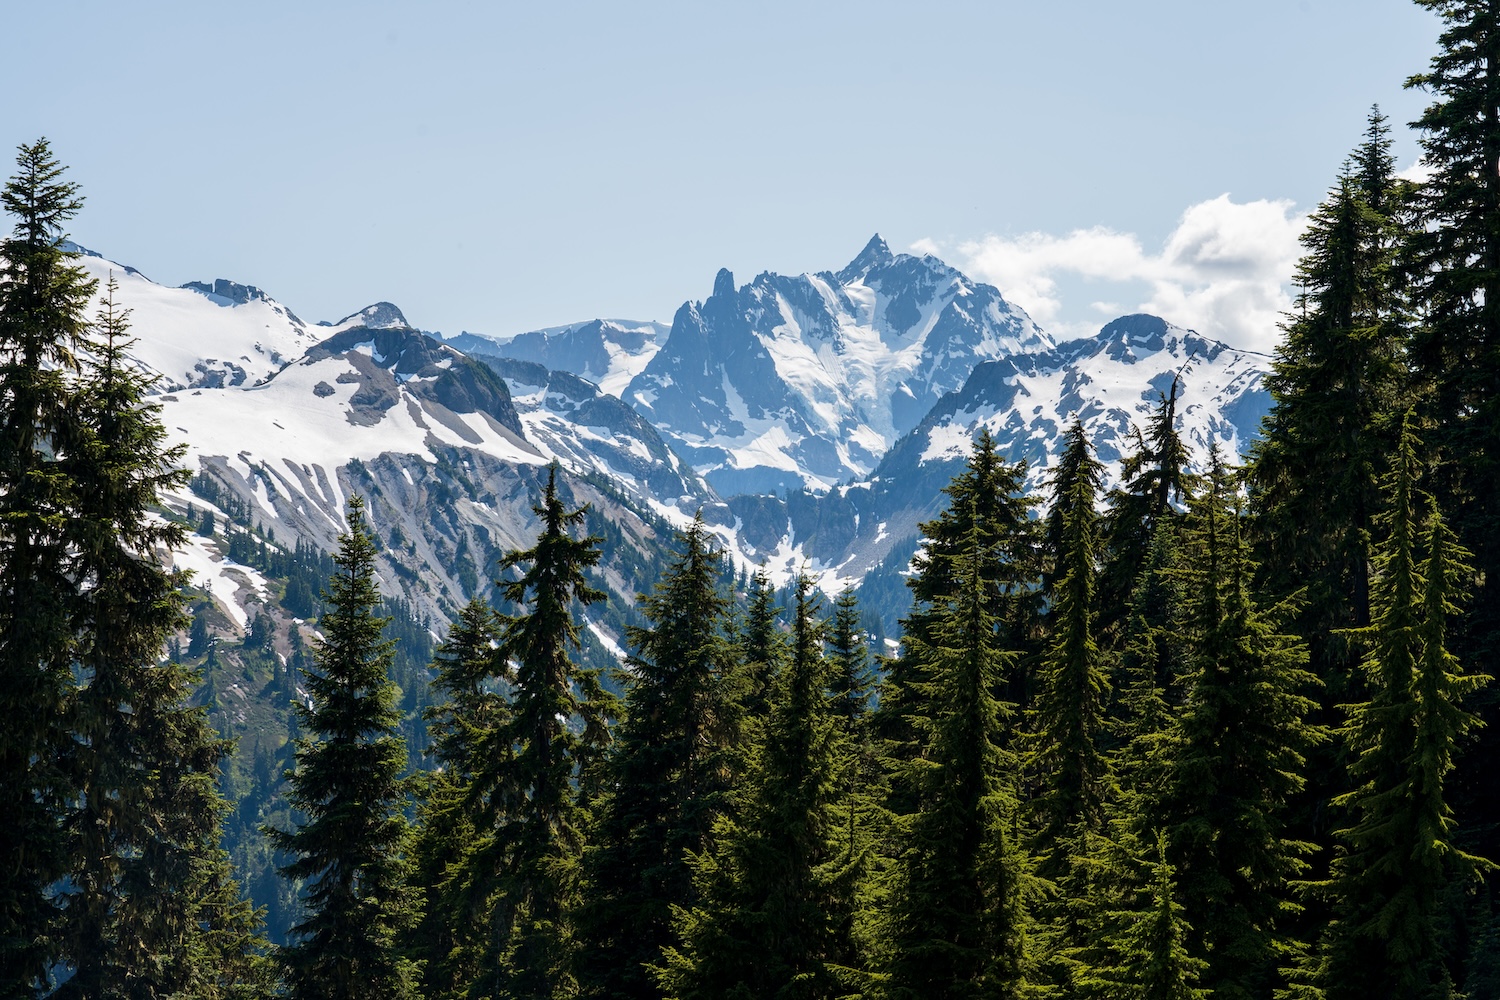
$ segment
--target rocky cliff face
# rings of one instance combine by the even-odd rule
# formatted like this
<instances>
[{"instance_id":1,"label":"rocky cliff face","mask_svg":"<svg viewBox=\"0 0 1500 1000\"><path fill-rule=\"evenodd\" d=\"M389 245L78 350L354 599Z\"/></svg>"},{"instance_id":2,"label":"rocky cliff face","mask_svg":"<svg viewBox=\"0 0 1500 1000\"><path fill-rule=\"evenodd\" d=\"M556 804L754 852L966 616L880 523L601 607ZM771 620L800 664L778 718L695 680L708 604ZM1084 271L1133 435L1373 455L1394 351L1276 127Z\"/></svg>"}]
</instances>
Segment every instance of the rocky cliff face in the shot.
<instances>
[{"instance_id":1,"label":"rocky cliff face","mask_svg":"<svg viewBox=\"0 0 1500 1000\"><path fill-rule=\"evenodd\" d=\"M893 254L878 236L842 271L789 277L766 272L739 288L728 270L719 271L709 299L680 307L666 342L623 393L722 495L808 488L818 492L871 471L891 444L913 428L940 397L961 386L976 363L1020 351L1051 346L1050 338L994 288L973 281L935 258Z\"/></svg>"}]
</instances>

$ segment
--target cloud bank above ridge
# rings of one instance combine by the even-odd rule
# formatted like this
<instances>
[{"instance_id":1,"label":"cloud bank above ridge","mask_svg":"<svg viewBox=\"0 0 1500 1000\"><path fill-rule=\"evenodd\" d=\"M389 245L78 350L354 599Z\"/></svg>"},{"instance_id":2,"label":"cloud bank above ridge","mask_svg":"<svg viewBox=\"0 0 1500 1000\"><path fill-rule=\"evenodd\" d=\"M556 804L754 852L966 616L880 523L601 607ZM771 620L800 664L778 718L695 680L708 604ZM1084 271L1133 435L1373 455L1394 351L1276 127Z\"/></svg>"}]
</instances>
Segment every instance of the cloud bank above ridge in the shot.
<instances>
[{"instance_id":1,"label":"cloud bank above ridge","mask_svg":"<svg viewBox=\"0 0 1500 1000\"><path fill-rule=\"evenodd\" d=\"M1059 340L1094 334L1103 323L1123 313L1148 312L1240 348L1270 353L1281 338L1278 325L1293 303L1291 284L1307 218L1290 200L1235 202L1226 194L1187 207L1159 250L1147 250L1137 235L1099 226L1058 235L1035 231L1014 236L993 235L946 246L930 239L918 240L912 250L946 256L965 272L996 286Z\"/></svg>"}]
</instances>

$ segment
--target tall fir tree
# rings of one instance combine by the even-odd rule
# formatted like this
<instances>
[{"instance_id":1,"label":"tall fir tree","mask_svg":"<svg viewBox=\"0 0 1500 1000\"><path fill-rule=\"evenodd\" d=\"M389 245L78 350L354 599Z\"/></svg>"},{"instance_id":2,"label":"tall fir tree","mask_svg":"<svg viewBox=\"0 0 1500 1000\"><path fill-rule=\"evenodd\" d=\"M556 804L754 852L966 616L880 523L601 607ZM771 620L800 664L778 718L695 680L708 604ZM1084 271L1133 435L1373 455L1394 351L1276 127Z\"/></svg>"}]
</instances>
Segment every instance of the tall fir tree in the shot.
<instances>
[{"instance_id":1,"label":"tall fir tree","mask_svg":"<svg viewBox=\"0 0 1500 1000\"><path fill-rule=\"evenodd\" d=\"M1431 429L1424 437L1437 462L1430 482L1462 545L1473 552L1477 582L1467 613L1453 623L1452 646L1467 663L1500 663L1500 170L1500 100L1500 10L1486 0L1416 0L1443 21L1438 49L1426 72L1411 76L1406 85L1426 91L1432 100L1417 121L1425 164L1432 172L1416 193L1416 220L1408 240L1408 267L1415 276L1414 305L1423 320L1412 333L1409 352L1420 393L1419 412ZM1466 756L1455 780L1456 804L1476 854L1500 858L1500 798L1494 795L1489 763L1500 754L1500 693L1493 688L1478 693L1472 707L1484 722L1475 752Z\"/></svg>"},{"instance_id":2,"label":"tall fir tree","mask_svg":"<svg viewBox=\"0 0 1500 1000\"><path fill-rule=\"evenodd\" d=\"M1110 687L1094 631L1097 615L1098 528L1095 501L1101 487L1102 467L1092 455L1082 423L1076 421L1068 433L1066 448L1051 482L1053 496L1049 515L1046 546L1050 565L1050 608L1046 618L1048 640L1039 676L1032 726L1033 732L1030 768L1040 789L1035 805L1040 823L1036 843L1042 853L1051 853L1061 837L1076 829L1101 829L1110 776L1101 741L1105 734L1105 709Z\"/></svg>"},{"instance_id":3,"label":"tall fir tree","mask_svg":"<svg viewBox=\"0 0 1500 1000\"><path fill-rule=\"evenodd\" d=\"M67 741L64 711L76 649L69 632L74 582L70 577L67 526L77 491L61 464L80 437L70 379L78 369L76 353L87 326L85 308L95 287L65 248L63 226L83 202L44 138L18 148L17 171L0 193L0 204L14 220L13 233L0 244L0 712L7 721L0 729L0 811L6 818L7 834L0 849L0 997L26 997L44 980L55 957L53 885L67 867L58 823L71 789L58 765Z\"/></svg>"},{"instance_id":4,"label":"tall fir tree","mask_svg":"<svg viewBox=\"0 0 1500 1000\"><path fill-rule=\"evenodd\" d=\"M495 673L497 662L495 651L499 641L499 625L494 612L483 598L474 597L462 608L443 644L435 651L433 685L442 699L425 712L432 740L431 754L441 765L467 784L482 765L479 749L485 735L497 730L509 717L509 706L497 685L510 680L507 670Z\"/></svg>"},{"instance_id":5,"label":"tall fir tree","mask_svg":"<svg viewBox=\"0 0 1500 1000\"><path fill-rule=\"evenodd\" d=\"M116 282L111 276L90 348L75 414L84 430L62 465L78 489L77 511L68 528L72 543L71 573L79 588L73 615L79 685L70 698L68 718L73 738L63 759L76 792L66 822L70 858L61 937L71 977L53 994L60 997L192 995L203 950L215 961L253 968L253 954L236 957L224 952L225 942L239 939L254 953L254 917L237 905L217 909L238 890L224 872L218 842L224 805L215 786L229 745L208 725L203 708L187 704L197 676L175 662L157 663L170 635L184 624L183 575L161 569L158 551L182 545L184 528L149 517L162 491L186 484L181 448L167 448L157 406L143 401L150 384L126 359L128 313L115 305ZM238 923L218 927L218 912ZM210 907L200 893L219 897Z\"/></svg>"},{"instance_id":6,"label":"tall fir tree","mask_svg":"<svg viewBox=\"0 0 1500 1000\"><path fill-rule=\"evenodd\" d=\"M751 577L746 591L746 605L738 631L741 658L746 676L745 710L747 719L756 724L763 723L772 702L776 681L788 656L779 616L782 609L776 605L776 595L765 567L761 565Z\"/></svg>"},{"instance_id":7,"label":"tall fir tree","mask_svg":"<svg viewBox=\"0 0 1500 1000\"><path fill-rule=\"evenodd\" d=\"M834 612L827 625L830 671L829 688L835 716L841 720L846 733L852 738L863 723L869 710L874 682L863 632L857 594L853 588L845 588L835 601Z\"/></svg>"},{"instance_id":8,"label":"tall fir tree","mask_svg":"<svg viewBox=\"0 0 1500 1000\"><path fill-rule=\"evenodd\" d=\"M475 822L484 841L474 852L476 885L492 897L487 950L471 992L494 997L562 997L575 995L573 918L578 898L578 867L587 820L576 782L580 774L595 764L609 742L608 719L615 713L614 699L603 690L597 669L582 668L572 657L580 638L572 607L601 601L605 594L588 583L587 572L600 561L599 537L574 538L571 533L585 520L585 508L567 509L558 482L558 468L553 464L535 512L542 529L533 547L508 553L502 560L502 570L518 570L519 576L499 584L504 597L527 612L503 619L496 657L499 664L514 665L511 715L481 746L482 766L476 771L473 795L480 807Z\"/></svg>"},{"instance_id":9,"label":"tall fir tree","mask_svg":"<svg viewBox=\"0 0 1500 1000\"><path fill-rule=\"evenodd\" d=\"M417 969L397 949L397 936L414 918L407 890L409 829L403 814L408 795L402 775L407 753L397 730L396 688L389 678L394 642L381 637L388 620L376 616L381 600L375 579L376 546L365 521L363 499L351 496L319 627L323 636L314 647L314 668L304 678L312 703L296 710L305 735L296 742L296 767L287 775L289 801L303 818L293 830L266 829L273 845L292 859L280 869L285 877L301 885L307 916L293 928L294 940L280 951L286 995L295 998L406 998L416 996Z\"/></svg>"},{"instance_id":10,"label":"tall fir tree","mask_svg":"<svg viewBox=\"0 0 1500 1000\"><path fill-rule=\"evenodd\" d=\"M1176 428L1176 406L1180 384L1176 375L1166 391L1159 395L1158 405L1145 431L1132 427L1135 449L1122 460L1120 483L1107 493L1107 508L1101 520L1102 566L1099 582L1100 631L1112 642L1116 640L1158 526L1184 508L1197 486L1197 476L1189 470L1189 453Z\"/></svg>"},{"instance_id":11,"label":"tall fir tree","mask_svg":"<svg viewBox=\"0 0 1500 1000\"><path fill-rule=\"evenodd\" d=\"M677 913L681 948L669 948L658 974L666 996L678 1000L741 997L830 998L852 994L857 987L853 935L855 888L862 860L850 853L839 834L837 803L841 735L827 695L827 668L822 649L822 626L808 577L798 578L790 657L778 681L764 739L746 783L743 803L720 823L715 846L696 858L695 880L701 902Z\"/></svg>"},{"instance_id":12,"label":"tall fir tree","mask_svg":"<svg viewBox=\"0 0 1500 1000\"><path fill-rule=\"evenodd\" d=\"M1034 645L1038 610L1037 580L1041 569L1041 550L1037 527L1030 515L1035 502L1024 489L1025 464L1004 461L987 429L981 429L964 470L944 489L948 505L938 518L921 525L925 543L912 560L912 610L902 623L907 640L899 654L890 661L880 689L880 703L874 721L877 734L897 756L908 760L921 755L923 731L913 723L924 699L923 686L931 681L931 670L920 652L936 620L947 613L947 604L965 583L954 577L955 556L977 545L983 554L977 557L987 612L1003 636L1003 648L1026 652ZM1019 656L1004 660L1004 675L999 679L1002 700L1018 705L1029 701L1032 685ZM900 796L903 785L897 780L893 789Z\"/></svg>"},{"instance_id":13,"label":"tall fir tree","mask_svg":"<svg viewBox=\"0 0 1500 1000\"><path fill-rule=\"evenodd\" d=\"M1267 383L1273 401L1248 469L1261 574L1271 599L1282 600L1300 592L1295 628L1309 641L1311 668L1324 680L1327 705L1346 698L1360 656L1344 631L1369 625L1368 562L1372 517L1378 509L1378 462L1391 444L1390 414L1406 386L1402 360L1405 332L1395 264L1404 186L1395 176L1387 119L1376 109L1369 116L1365 139L1352 156L1301 238L1304 254L1297 269L1298 311L1287 318Z\"/></svg>"},{"instance_id":14,"label":"tall fir tree","mask_svg":"<svg viewBox=\"0 0 1500 1000\"><path fill-rule=\"evenodd\" d=\"M486 916L485 893L472 877L471 860L476 834L471 798L475 775L482 768L481 747L508 718L509 706L498 688L505 676L495 676L498 627L492 608L477 596L462 608L444 643L434 652L434 686L441 700L425 712L433 742L429 751L439 768L424 779L413 851L412 887L422 893L421 917L402 938L402 947L413 960L421 963L421 993L429 1000L462 996L479 973L486 937L481 931Z\"/></svg>"},{"instance_id":15,"label":"tall fir tree","mask_svg":"<svg viewBox=\"0 0 1500 1000\"><path fill-rule=\"evenodd\" d=\"M1114 982L1110 986L1122 985L1126 988L1118 993L1106 991L1105 996L1127 996L1135 1000L1208 1000L1212 992L1197 985L1208 963L1191 955L1188 945L1193 930L1185 919L1183 906L1178 902L1173 868L1167 858L1166 836L1159 836L1156 845L1156 859L1151 868L1152 879L1148 909L1131 915L1118 940L1119 963L1112 969Z\"/></svg>"},{"instance_id":16,"label":"tall fir tree","mask_svg":"<svg viewBox=\"0 0 1500 1000\"><path fill-rule=\"evenodd\" d=\"M1287 834L1287 802L1301 788L1306 749L1321 738L1321 730L1304 720L1314 704L1307 696L1317 682L1306 669L1306 651L1294 638L1280 633L1256 605L1250 588L1253 570L1241 529L1242 517L1236 484L1214 451L1207 487L1191 508L1186 577L1189 677L1187 703L1171 735L1170 766L1162 787L1136 819L1143 832L1163 828L1169 836L1187 920L1197 930L1195 956L1208 962L1202 985L1227 1000L1270 997L1289 940L1284 922L1295 910L1289 883L1303 872L1308 847Z\"/></svg>"},{"instance_id":17,"label":"tall fir tree","mask_svg":"<svg viewBox=\"0 0 1500 1000\"><path fill-rule=\"evenodd\" d=\"M663 949L678 942L672 926L673 910L691 907L698 899L687 857L707 851L715 822L725 811L737 769L744 683L729 632L731 608L720 581L722 561L700 516L676 539L680 550L650 595L642 595L639 606L646 625L627 628L627 638L634 650L626 676L625 714L604 772L605 795L585 860L586 900L578 916L580 942L579 977L583 996L648 998L662 995L648 969L661 961Z\"/></svg>"},{"instance_id":18,"label":"tall fir tree","mask_svg":"<svg viewBox=\"0 0 1500 1000\"><path fill-rule=\"evenodd\" d=\"M885 933L884 987L891 998L1019 997L1028 962L1026 893L1030 874L1015 833L1018 825L1017 760L1009 731L1017 707L998 698L1017 655L1005 647L996 612L999 586L989 567L994 548L970 509L967 537L951 538L928 558L943 561L942 572L952 590L933 606L921 634L906 636L913 657L925 665L923 680L906 688L908 716L920 754L895 759L896 782L907 790L907 812L899 817ZM982 501L977 495L954 499L972 507Z\"/></svg>"},{"instance_id":19,"label":"tall fir tree","mask_svg":"<svg viewBox=\"0 0 1500 1000\"><path fill-rule=\"evenodd\" d=\"M1185 668L1185 649L1182 633L1184 600L1178 556L1177 525L1169 519L1156 524L1147 558L1132 589L1122 640L1118 671L1118 692L1111 727L1119 744L1115 766L1126 801L1125 813L1132 809L1129 799L1159 785L1169 746L1169 734L1176 715L1184 700L1181 688Z\"/></svg>"},{"instance_id":20,"label":"tall fir tree","mask_svg":"<svg viewBox=\"0 0 1500 1000\"><path fill-rule=\"evenodd\" d=\"M1334 917L1323 939L1314 981L1328 1000L1380 995L1397 1000L1422 1000L1449 995L1461 970L1445 967L1445 912L1449 887L1482 865L1455 845L1455 823L1443 790L1459 742L1477 720L1459 705L1489 678L1464 674L1447 648L1447 626L1471 571L1432 500L1424 519L1417 484L1423 468L1410 413L1406 416L1385 482L1386 508L1377 521L1386 533L1375 557L1374 622L1367 628L1370 699L1349 707L1349 719L1341 733L1354 757L1351 767L1355 788L1335 800L1353 822L1339 833L1341 848L1329 880L1317 888L1333 899Z\"/></svg>"}]
</instances>

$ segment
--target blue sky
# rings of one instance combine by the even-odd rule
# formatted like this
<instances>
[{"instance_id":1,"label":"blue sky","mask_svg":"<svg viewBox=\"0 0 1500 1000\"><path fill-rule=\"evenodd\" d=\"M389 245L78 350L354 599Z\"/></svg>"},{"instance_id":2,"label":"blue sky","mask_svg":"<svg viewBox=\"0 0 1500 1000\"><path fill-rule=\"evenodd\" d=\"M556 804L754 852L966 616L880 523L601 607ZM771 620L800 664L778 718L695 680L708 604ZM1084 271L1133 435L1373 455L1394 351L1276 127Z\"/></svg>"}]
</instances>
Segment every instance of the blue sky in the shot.
<instances>
[{"instance_id":1,"label":"blue sky","mask_svg":"<svg viewBox=\"0 0 1500 1000\"><path fill-rule=\"evenodd\" d=\"M668 321L682 300L707 296L716 268L729 266L743 283L757 272L838 269L878 230L895 249L928 249L1000 287L1061 335L1085 332L1118 313L1144 307L1244 346L1270 347L1302 215L1318 203L1377 101L1396 124L1399 163L1414 163L1418 146L1406 128L1426 99L1401 87L1433 54L1438 21L1406 0L1292 0L1159 2L693 3L102 3L58 1L9 10L0 44L0 143L9 148L46 134L89 200L72 229L77 240L166 283L224 277L261 286L307 319L336 319L376 299L393 300L421 328L503 334L602 315Z\"/></svg>"}]
</instances>

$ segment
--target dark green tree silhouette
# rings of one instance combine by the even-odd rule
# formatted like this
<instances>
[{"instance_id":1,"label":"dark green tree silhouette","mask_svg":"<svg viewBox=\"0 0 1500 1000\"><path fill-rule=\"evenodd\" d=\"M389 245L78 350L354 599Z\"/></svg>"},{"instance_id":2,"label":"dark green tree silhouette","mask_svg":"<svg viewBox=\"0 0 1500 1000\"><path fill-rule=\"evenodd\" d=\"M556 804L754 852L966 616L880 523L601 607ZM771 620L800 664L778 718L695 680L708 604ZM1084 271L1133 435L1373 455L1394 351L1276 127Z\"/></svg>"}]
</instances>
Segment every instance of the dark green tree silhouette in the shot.
<instances>
[{"instance_id":1,"label":"dark green tree silhouette","mask_svg":"<svg viewBox=\"0 0 1500 1000\"><path fill-rule=\"evenodd\" d=\"M375 615L381 599L375 580L376 548L365 521L363 499L351 497L319 626L323 636L314 646L314 667L304 678L312 704L296 709L305 736L296 741L296 765L288 775L288 799L303 819L292 830L266 829L273 844L292 858L280 871L300 886L308 916L293 927L294 940L280 951L286 994L298 998L400 998L416 996L417 969L397 949L397 935L414 920L407 887L409 830L402 812L408 796L401 774L407 759L404 743L396 732L401 716L395 706L396 688L389 678L394 643L381 637L387 620Z\"/></svg>"},{"instance_id":2,"label":"dark green tree silhouette","mask_svg":"<svg viewBox=\"0 0 1500 1000\"><path fill-rule=\"evenodd\" d=\"M156 663L169 638L184 622L183 575L162 570L156 553L182 545L183 528L149 516L162 491L186 484L181 447L167 449L158 407L142 400L151 383L128 362L127 312L115 306L116 283L111 275L74 411L84 431L62 462L68 476L78 485L70 571L79 587L73 614L78 683L69 700L70 743L63 760L75 793L65 821L70 861L60 939L73 975L53 994L60 997L161 996L186 993L211 970L194 968L200 952L255 976L255 917L240 904L218 844L223 804L215 785L229 745L209 727L204 709L187 704L198 676L174 662ZM235 940L251 950L236 957L223 949Z\"/></svg>"},{"instance_id":3,"label":"dark green tree silhouette","mask_svg":"<svg viewBox=\"0 0 1500 1000\"><path fill-rule=\"evenodd\" d=\"M1079 827L1095 831L1102 827L1110 777L1102 746L1109 685L1095 633L1098 565L1098 517L1094 505L1101 485L1102 467L1092 455L1082 424L1076 421L1068 434L1065 450L1052 481L1053 496L1047 535L1051 569L1050 608L1046 618L1048 640L1039 676L1033 720L1031 767L1041 790L1035 803L1040 826L1036 842L1038 849L1049 853L1060 838Z\"/></svg>"},{"instance_id":4,"label":"dark green tree silhouette","mask_svg":"<svg viewBox=\"0 0 1500 1000\"><path fill-rule=\"evenodd\" d=\"M942 573L952 592L931 607L920 636L907 635L912 657L924 664L923 679L907 689L907 712L921 753L895 760L897 782L907 790L908 811L898 818L895 865L892 870L885 938L887 991L892 998L1019 997L1027 961L1025 892L1030 875L1016 835L1019 808L1016 788L1018 765L1008 730L1017 707L997 699L1017 655L1005 647L996 614L1001 583L990 574L993 547L971 509L967 538L951 538L929 558L943 561ZM971 506L981 501L977 495L954 498Z\"/></svg>"},{"instance_id":5,"label":"dark green tree silhouette","mask_svg":"<svg viewBox=\"0 0 1500 1000\"><path fill-rule=\"evenodd\" d=\"M1406 81L1430 95L1432 101L1415 123L1430 176L1416 191L1416 218L1407 243L1407 267L1417 279L1412 302L1422 322L1413 329L1408 352L1420 392L1418 411L1429 430L1423 435L1436 464L1428 481L1463 545L1472 552L1477 582L1465 615L1453 621L1452 646L1465 663L1500 663L1500 411L1500 170L1500 121L1493 111L1500 88L1500 10L1481 0L1418 0L1419 5L1442 19L1438 48L1426 71ZM1492 762L1500 753L1500 693L1493 688L1478 692L1471 707L1485 724L1455 777L1455 805L1472 835L1476 854L1500 858L1500 796L1493 795Z\"/></svg>"},{"instance_id":6,"label":"dark green tree silhouette","mask_svg":"<svg viewBox=\"0 0 1500 1000\"><path fill-rule=\"evenodd\" d=\"M1317 888L1332 897L1335 916L1324 937L1316 981L1329 1000L1376 995L1411 1000L1450 995L1454 976L1444 963L1447 889L1483 864L1457 847L1455 823L1443 789L1460 740L1478 721L1459 704L1490 678L1464 673L1447 647L1448 623L1472 570L1430 497L1424 518L1416 485L1421 471L1419 445L1408 414L1384 484L1388 504L1378 520L1386 535L1375 558L1374 621L1369 628L1370 699L1349 707L1349 720L1341 732L1354 757L1351 770L1356 787L1336 800L1354 822L1338 834L1341 847L1330 879Z\"/></svg>"},{"instance_id":7,"label":"dark green tree silhouette","mask_svg":"<svg viewBox=\"0 0 1500 1000\"><path fill-rule=\"evenodd\" d=\"M1299 310L1288 319L1267 383L1273 403L1248 471L1262 575L1272 599L1281 600L1302 591L1295 628L1309 640L1312 669L1324 680L1329 704L1345 695L1359 655L1343 630L1369 625L1368 562L1372 517L1379 508L1378 465L1392 441L1387 415L1397 404L1405 380L1401 358L1405 334L1395 266L1403 185L1395 178L1387 120L1375 109L1370 115L1365 142L1356 150L1302 236L1303 256L1298 266Z\"/></svg>"},{"instance_id":8,"label":"dark green tree silhouette","mask_svg":"<svg viewBox=\"0 0 1500 1000\"><path fill-rule=\"evenodd\" d=\"M514 666L511 714L482 745L472 791L478 808L476 824L484 840L474 849L475 885L492 901L487 951L471 991L483 996L556 997L575 993L573 916L578 897L578 863L583 847L588 812L579 800L577 778L595 764L610 739L607 720L615 713L614 700L601 687L598 670L581 668L573 659L580 631L572 607L600 601L605 594L589 584L586 574L601 558L598 537L573 538L571 532L584 522L585 508L568 510L561 495L554 464L534 512L541 519L541 532L532 548L510 552L502 559L502 570L519 569L519 577L499 584L505 599L528 611L502 620L497 661Z\"/></svg>"},{"instance_id":9,"label":"dark green tree silhouette","mask_svg":"<svg viewBox=\"0 0 1500 1000\"><path fill-rule=\"evenodd\" d=\"M1264 997L1276 985L1281 954L1287 942L1286 920L1295 910L1288 883L1304 871L1307 846L1287 836L1287 800L1300 790L1306 751L1323 733L1306 721L1316 680L1306 669L1306 649L1278 631L1256 605L1251 592L1252 568L1242 530L1236 484L1214 454L1206 490L1194 503L1186 547L1188 695L1167 749L1171 764L1160 791L1137 818L1145 829L1164 829L1168 834L1187 920L1196 930L1194 954L1209 963L1202 982L1217 998Z\"/></svg>"},{"instance_id":10,"label":"dark green tree silhouette","mask_svg":"<svg viewBox=\"0 0 1500 1000\"><path fill-rule=\"evenodd\" d=\"M678 536L679 552L651 593L639 599L646 626L629 628L627 637L633 649L626 680L625 715L604 772L604 794L591 846L585 857L585 902L578 915L580 943L579 978L584 996L649 998L662 994L647 968L661 962L663 949L679 942L673 928L673 910L691 907L698 899L687 857L707 851L715 821L725 812L740 753L742 680L730 632L730 602L720 588L721 560L700 517Z\"/></svg>"},{"instance_id":11,"label":"dark green tree silhouette","mask_svg":"<svg viewBox=\"0 0 1500 1000\"><path fill-rule=\"evenodd\" d=\"M0 243L0 710L7 722L0 729L0 812L6 817L7 835L0 839L0 996L28 996L46 976L55 956L53 885L68 867L58 821L71 790L59 766L67 740L64 708L72 681L71 613L76 584L70 573L68 525L77 489L62 464L84 433L72 409L76 398L70 381L78 369L77 352L88 325L84 310L95 287L65 248L64 223L82 207L76 184L67 181L45 138L19 148L16 171L0 193L0 203L15 222L11 235Z\"/></svg>"},{"instance_id":12,"label":"dark green tree silhouette","mask_svg":"<svg viewBox=\"0 0 1500 1000\"><path fill-rule=\"evenodd\" d=\"M853 912L860 857L850 855L839 834L837 803L841 735L826 693L828 678L822 647L822 631L810 580L803 575L798 581L790 656L778 681L764 739L746 781L743 802L719 823L714 847L695 858L695 881L701 902L677 912L681 947L667 949L659 975L666 996L680 1000L737 997L821 998L848 995L854 988Z\"/></svg>"},{"instance_id":13,"label":"dark green tree silhouette","mask_svg":"<svg viewBox=\"0 0 1500 1000\"><path fill-rule=\"evenodd\" d=\"M1132 427L1135 449L1123 458L1120 483L1107 493L1107 508L1100 526L1103 565L1099 580L1100 631L1113 642L1122 625L1156 530L1186 506L1189 495L1197 489L1197 477L1189 469L1190 455L1176 428L1176 405L1180 383L1175 375L1168 389L1159 396L1157 408L1145 432Z\"/></svg>"},{"instance_id":14,"label":"dark green tree silhouette","mask_svg":"<svg viewBox=\"0 0 1500 1000\"><path fill-rule=\"evenodd\" d=\"M401 941L405 953L422 964L421 993L430 1000L462 996L478 974L485 949L486 894L473 877L472 854L477 838L472 799L474 776L483 766L481 749L509 716L509 705L498 689L505 676L497 674L498 625L493 610L477 596L464 607L434 656L435 676L433 684L441 700L425 712L433 742L430 752L440 767L424 779L418 814L419 824L412 851L414 866L410 884L423 895L422 915Z\"/></svg>"}]
</instances>

